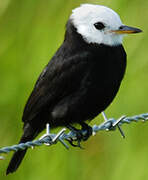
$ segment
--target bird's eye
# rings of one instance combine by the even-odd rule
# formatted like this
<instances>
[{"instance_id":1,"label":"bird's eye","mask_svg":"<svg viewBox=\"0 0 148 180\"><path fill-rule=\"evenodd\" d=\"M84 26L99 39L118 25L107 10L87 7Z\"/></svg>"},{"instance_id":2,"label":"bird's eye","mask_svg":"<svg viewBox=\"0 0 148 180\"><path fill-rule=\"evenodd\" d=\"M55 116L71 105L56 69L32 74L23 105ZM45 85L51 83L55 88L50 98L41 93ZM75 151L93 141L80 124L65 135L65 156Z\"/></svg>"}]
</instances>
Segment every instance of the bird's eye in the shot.
<instances>
[{"instance_id":1,"label":"bird's eye","mask_svg":"<svg viewBox=\"0 0 148 180\"><path fill-rule=\"evenodd\" d=\"M120 26L119 28L121 31L124 27L125 26Z\"/></svg>"},{"instance_id":2,"label":"bird's eye","mask_svg":"<svg viewBox=\"0 0 148 180\"><path fill-rule=\"evenodd\" d=\"M105 28L105 26L102 22L98 22L94 24L95 28L99 30L101 30Z\"/></svg>"}]
</instances>

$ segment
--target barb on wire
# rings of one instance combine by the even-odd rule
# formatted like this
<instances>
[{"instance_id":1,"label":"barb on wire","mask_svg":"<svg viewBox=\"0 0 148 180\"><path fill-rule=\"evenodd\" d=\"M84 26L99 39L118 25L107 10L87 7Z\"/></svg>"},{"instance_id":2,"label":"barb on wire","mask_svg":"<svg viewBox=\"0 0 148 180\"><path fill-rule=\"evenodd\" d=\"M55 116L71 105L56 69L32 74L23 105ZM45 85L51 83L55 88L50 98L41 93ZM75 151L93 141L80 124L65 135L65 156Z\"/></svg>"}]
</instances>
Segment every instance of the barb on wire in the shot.
<instances>
[{"instance_id":1,"label":"barb on wire","mask_svg":"<svg viewBox=\"0 0 148 180\"><path fill-rule=\"evenodd\" d=\"M27 148L35 147L36 146L40 146L44 144L49 146L57 143L58 141L68 149L70 147L66 144L65 140L69 141L70 140L77 141L77 136L75 132L71 131L69 133L65 133L66 129L64 128L56 134L51 134L49 124L47 124L46 129L46 134L45 134L38 140L30 141L25 143L21 143L17 145L15 145L8 147L4 147L0 149L0 153L7 153L11 151L14 151L23 150ZM117 120L116 120L113 118L107 119L107 118L104 112L102 112L102 114L105 120L102 124L98 125L94 125L92 128L93 133L91 134L95 135L98 132L104 130L110 131L116 129L116 127L118 128L123 138L125 136L121 128L122 125L126 123L127 124L134 122L137 122L141 120L143 121L147 121L148 119L148 113L138 115L130 117L123 116ZM82 134L85 135L87 132L84 130L82 130ZM5 159L1 156L0 156L1 158L0 159Z\"/></svg>"}]
</instances>

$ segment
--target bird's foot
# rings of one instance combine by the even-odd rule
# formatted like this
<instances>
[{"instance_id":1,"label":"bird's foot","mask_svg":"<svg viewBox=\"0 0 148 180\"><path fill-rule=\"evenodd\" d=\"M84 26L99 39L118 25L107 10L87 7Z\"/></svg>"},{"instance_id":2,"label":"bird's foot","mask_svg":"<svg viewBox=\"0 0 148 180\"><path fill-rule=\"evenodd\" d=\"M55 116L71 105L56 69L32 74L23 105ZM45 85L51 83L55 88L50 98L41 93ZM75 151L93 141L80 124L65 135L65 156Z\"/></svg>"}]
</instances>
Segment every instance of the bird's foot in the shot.
<instances>
[{"instance_id":1,"label":"bird's foot","mask_svg":"<svg viewBox=\"0 0 148 180\"><path fill-rule=\"evenodd\" d=\"M68 140L71 145L75 147L79 147L79 148L83 149L81 145L82 140L83 141L86 141L92 134L92 128L85 123L84 122L79 124L83 127L82 128L81 130L77 129L74 127L70 125L69 125L66 127L72 131L72 132L76 134L76 139L74 139L72 138ZM76 143L73 142L78 142Z\"/></svg>"},{"instance_id":2,"label":"bird's foot","mask_svg":"<svg viewBox=\"0 0 148 180\"><path fill-rule=\"evenodd\" d=\"M74 147L78 147L82 149L84 149L81 145L81 141L82 140L78 139L77 138L77 143L75 143L76 140L73 140L72 138L67 141L71 144L69 145L72 145Z\"/></svg>"},{"instance_id":3,"label":"bird's foot","mask_svg":"<svg viewBox=\"0 0 148 180\"><path fill-rule=\"evenodd\" d=\"M85 141L91 136L93 131L91 126L90 126L87 124L83 122L81 123L80 123L82 127L81 131L86 131L86 133L84 133L83 137L83 141Z\"/></svg>"}]
</instances>

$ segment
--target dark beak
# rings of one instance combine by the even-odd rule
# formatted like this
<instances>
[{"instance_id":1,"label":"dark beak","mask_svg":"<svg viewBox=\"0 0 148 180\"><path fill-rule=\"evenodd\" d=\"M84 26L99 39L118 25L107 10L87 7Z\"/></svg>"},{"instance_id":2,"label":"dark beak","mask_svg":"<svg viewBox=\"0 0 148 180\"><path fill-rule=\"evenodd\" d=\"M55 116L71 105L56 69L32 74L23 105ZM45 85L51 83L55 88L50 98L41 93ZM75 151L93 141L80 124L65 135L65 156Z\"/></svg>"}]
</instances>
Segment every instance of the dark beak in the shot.
<instances>
[{"instance_id":1,"label":"dark beak","mask_svg":"<svg viewBox=\"0 0 148 180\"><path fill-rule=\"evenodd\" d=\"M121 26L120 27L118 30L113 30L112 32L119 34L126 34L139 33L143 31L140 29L128 26L123 25Z\"/></svg>"}]
</instances>

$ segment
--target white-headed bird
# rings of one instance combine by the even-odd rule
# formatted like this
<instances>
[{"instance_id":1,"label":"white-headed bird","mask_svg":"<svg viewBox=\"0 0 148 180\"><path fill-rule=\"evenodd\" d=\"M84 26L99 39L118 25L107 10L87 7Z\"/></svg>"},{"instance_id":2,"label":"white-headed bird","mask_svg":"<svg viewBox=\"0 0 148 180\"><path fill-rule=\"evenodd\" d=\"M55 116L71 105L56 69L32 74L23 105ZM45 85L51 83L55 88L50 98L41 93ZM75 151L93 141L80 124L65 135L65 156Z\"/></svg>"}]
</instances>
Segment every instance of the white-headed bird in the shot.
<instances>
[{"instance_id":1,"label":"white-headed bird","mask_svg":"<svg viewBox=\"0 0 148 180\"><path fill-rule=\"evenodd\" d=\"M84 4L73 10L66 26L66 31L64 41L40 75L30 96L26 104L22 118L24 125L23 131L24 132L21 138L20 143L33 140L41 131L45 129L47 123L49 123L51 128L55 128L61 126L65 126L76 131L80 135L80 131L73 127L73 124L81 124L82 129L86 129L88 133L84 139L87 139L91 133L90 127L86 123L87 120L91 120L107 108L115 97L118 91L126 69L126 53L122 45L123 35L142 32L140 29L124 25L121 20L118 14L108 7L90 4ZM6 173L7 174L14 172L19 166L26 152L27 149L15 152L11 160Z\"/></svg>"}]
</instances>

